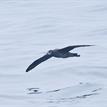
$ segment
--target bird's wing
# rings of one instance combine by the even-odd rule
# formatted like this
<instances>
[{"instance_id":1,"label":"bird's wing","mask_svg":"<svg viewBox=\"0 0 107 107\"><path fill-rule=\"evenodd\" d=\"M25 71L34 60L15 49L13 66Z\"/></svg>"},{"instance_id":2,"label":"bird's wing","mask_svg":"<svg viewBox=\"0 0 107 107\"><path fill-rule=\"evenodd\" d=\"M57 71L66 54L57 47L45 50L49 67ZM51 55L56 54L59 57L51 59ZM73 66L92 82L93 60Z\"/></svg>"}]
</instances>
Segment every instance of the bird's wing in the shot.
<instances>
[{"instance_id":1,"label":"bird's wing","mask_svg":"<svg viewBox=\"0 0 107 107\"><path fill-rule=\"evenodd\" d=\"M92 46L94 45L72 45L74 46L70 46L60 49L59 48L59 52L65 53L70 51L75 48L81 47L85 47Z\"/></svg>"},{"instance_id":2,"label":"bird's wing","mask_svg":"<svg viewBox=\"0 0 107 107\"><path fill-rule=\"evenodd\" d=\"M53 56L48 55L47 53L45 56L44 54L44 56L40 58L35 61L30 65L28 67L26 70L26 72L30 71L31 70L38 65L44 61L47 60Z\"/></svg>"}]
</instances>

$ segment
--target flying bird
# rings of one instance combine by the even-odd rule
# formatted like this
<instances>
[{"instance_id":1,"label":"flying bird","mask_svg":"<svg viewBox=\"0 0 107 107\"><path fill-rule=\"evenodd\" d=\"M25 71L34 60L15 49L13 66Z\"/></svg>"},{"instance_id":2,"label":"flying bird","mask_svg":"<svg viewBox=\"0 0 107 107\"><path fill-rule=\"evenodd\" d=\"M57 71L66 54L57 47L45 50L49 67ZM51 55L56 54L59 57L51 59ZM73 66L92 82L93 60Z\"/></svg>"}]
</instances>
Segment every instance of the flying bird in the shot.
<instances>
[{"instance_id":1,"label":"flying bird","mask_svg":"<svg viewBox=\"0 0 107 107\"><path fill-rule=\"evenodd\" d=\"M74 49L74 48L83 47L94 46L92 45L72 45L74 46L69 46L59 49L49 50L46 54L35 61L30 65L28 67L26 70L26 72L30 71L31 70L38 65L43 62L47 60L52 57L60 58L64 58L75 57L79 57L81 56L76 53L71 53L70 51Z\"/></svg>"}]
</instances>

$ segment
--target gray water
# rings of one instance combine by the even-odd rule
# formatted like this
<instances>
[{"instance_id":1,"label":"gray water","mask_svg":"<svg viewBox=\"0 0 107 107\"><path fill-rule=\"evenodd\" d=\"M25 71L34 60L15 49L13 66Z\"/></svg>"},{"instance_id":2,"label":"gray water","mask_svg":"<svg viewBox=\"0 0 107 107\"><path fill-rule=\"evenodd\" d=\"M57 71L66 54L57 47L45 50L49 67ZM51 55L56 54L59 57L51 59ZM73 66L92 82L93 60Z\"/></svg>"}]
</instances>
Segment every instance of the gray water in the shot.
<instances>
[{"instance_id":1,"label":"gray water","mask_svg":"<svg viewBox=\"0 0 107 107\"><path fill-rule=\"evenodd\" d=\"M106 93L107 85L107 55L106 57L107 51L107 1L105 0L53 0L55 1L49 0L1 0L0 3L0 60L0 106L5 107L13 107L11 106L20 107L57 107L84 107L82 106L89 107L102 107L100 106L107 107L107 91ZM82 56L79 58L59 59L53 58L41 64L31 71L32 72L26 73L25 71L29 64L38 58L44 55L49 49L60 48L71 45L77 45L80 44L88 44L96 46L85 48L79 48L72 51L77 52ZM29 88L35 88L38 90L38 94L32 91L29 91Z\"/></svg>"}]
</instances>

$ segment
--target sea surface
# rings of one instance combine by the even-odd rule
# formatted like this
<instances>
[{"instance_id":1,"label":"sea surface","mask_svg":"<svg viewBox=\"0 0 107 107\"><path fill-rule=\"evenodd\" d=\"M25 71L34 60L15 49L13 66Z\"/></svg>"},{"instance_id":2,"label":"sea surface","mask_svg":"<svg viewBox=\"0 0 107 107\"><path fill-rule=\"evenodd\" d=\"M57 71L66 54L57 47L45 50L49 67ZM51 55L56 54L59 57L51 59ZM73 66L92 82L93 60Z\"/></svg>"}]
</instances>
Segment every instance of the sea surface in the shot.
<instances>
[{"instance_id":1,"label":"sea surface","mask_svg":"<svg viewBox=\"0 0 107 107\"><path fill-rule=\"evenodd\" d=\"M107 107L107 0L0 0L0 107ZM82 48L77 48L71 51L76 52L81 55L81 57L73 58L62 59L52 58L42 63L30 72L26 73L26 69L32 62L46 54L48 50L52 49L61 48L72 45L87 45L91 45L95 45L94 46Z\"/></svg>"}]
</instances>

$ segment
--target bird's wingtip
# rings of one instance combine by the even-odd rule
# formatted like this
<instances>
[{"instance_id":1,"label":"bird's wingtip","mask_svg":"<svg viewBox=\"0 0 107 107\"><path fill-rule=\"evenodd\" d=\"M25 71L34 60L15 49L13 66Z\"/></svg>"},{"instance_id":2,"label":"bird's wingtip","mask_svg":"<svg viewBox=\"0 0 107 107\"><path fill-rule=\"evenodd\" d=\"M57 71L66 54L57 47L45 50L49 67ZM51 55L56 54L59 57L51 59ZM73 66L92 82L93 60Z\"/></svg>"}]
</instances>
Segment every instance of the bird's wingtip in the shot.
<instances>
[{"instance_id":1,"label":"bird's wingtip","mask_svg":"<svg viewBox=\"0 0 107 107\"><path fill-rule=\"evenodd\" d=\"M88 45L91 46L97 46L95 45Z\"/></svg>"},{"instance_id":2,"label":"bird's wingtip","mask_svg":"<svg viewBox=\"0 0 107 107\"><path fill-rule=\"evenodd\" d=\"M26 69L25 73L26 72L29 72L30 70L31 69Z\"/></svg>"},{"instance_id":3,"label":"bird's wingtip","mask_svg":"<svg viewBox=\"0 0 107 107\"><path fill-rule=\"evenodd\" d=\"M86 46L97 46L95 45L83 45Z\"/></svg>"},{"instance_id":4,"label":"bird's wingtip","mask_svg":"<svg viewBox=\"0 0 107 107\"><path fill-rule=\"evenodd\" d=\"M28 72L28 70L24 71L27 72Z\"/></svg>"}]
</instances>

